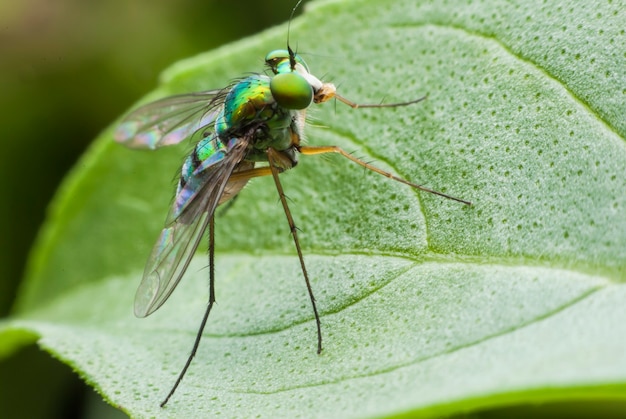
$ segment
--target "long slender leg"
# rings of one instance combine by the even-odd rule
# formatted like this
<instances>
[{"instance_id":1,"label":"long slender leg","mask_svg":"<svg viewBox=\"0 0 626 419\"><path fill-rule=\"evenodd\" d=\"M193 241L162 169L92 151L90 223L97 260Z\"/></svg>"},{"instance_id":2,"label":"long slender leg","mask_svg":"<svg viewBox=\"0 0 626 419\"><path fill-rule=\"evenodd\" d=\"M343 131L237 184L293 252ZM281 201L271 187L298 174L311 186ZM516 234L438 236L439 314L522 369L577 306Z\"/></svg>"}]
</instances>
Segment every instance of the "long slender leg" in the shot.
<instances>
[{"instance_id":1,"label":"long slender leg","mask_svg":"<svg viewBox=\"0 0 626 419\"><path fill-rule=\"evenodd\" d=\"M286 197L279 179L280 169L276 165L279 160L278 152L270 148L267 152L269 162L272 175L286 216L295 245L308 292L315 316L318 338L318 345L317 354L321 353L322 349L322 344L321 323L317 308L315 299L309 279L297 234L297 228L294 221L287 203Z\"/></svg>"},{"instance_id":2,"label":"long slender leg","mask_svg":"<svg viewBox=\"0 0 626 419\"><path fill-rule=\"evenodd\" d=\"M330 153L337 153L369 170L373 171L384 176L417 189L449 199L468 205L472 205L471 202L431 189L408 181L376 167L356 157L337 146L300 146L298 150L304 155L314 155Z\"/></svg>"},{"instance_id":3,"label":"long slender leg","mask_svg":"<svg viewBox=\"0 0 626 419\"><path fill-rule=\"evenodd\" d=\"M199 346L201 338L209 316L210 312L215 301L215 290L214 285L215 281L214 258L214 215L211 215L209 223L209 265L210 271L209 294L209 301L203 317L190 354L175 383L163 401L161 402L160 407L164 407L174 393L181 382L195 355Z\"/></svg>"},{"instance_id":4,"label":"long slender leg","mask_svg":"<svg viewBox=\"0 0 626 419\"><path fill-rule=\"evenodd\" d=\"M247 170L240 171L234 173L230 176L229 181L236 181L245 180L257 177L268 176L272 174L271 168L266 166L262 166L264 167L259 167Z\"/></svg>"},{"instance_id":5,"label":"long slender leg","mask_svg":"<svg viewBox=\"0 0 626 419\"><path fill-rule=\"evenodd\" d=\"M426 99L428 96L424 96L417 99L411 101L395 103L391 103L385 104L386 103L372 104L360 104L353 102L346 98L335 93L334 96L338 100L354 109L361 108L389 108L406 106L420 102Z\"/></svg>"},{"instance_id":6,"label":"long slender leg","mask_svg":"<svg viewBox=\"0 0 626 419\"><path fill-rule=\"evenodd\" d=\"M337 153L362 166L386 177L420 190L462 203L468 205L472 205L472 202L459 198L419 185L398 177L392 174L366 162L356 157L337 146L299 146L298 151L304 155L314 155L332 153ZM272 174L272 168L268 167L260 167L235 173L231 176L230 180L236 181L244 179L248 179L256 177L268 176Z\"/></svg>"}]
</instances>

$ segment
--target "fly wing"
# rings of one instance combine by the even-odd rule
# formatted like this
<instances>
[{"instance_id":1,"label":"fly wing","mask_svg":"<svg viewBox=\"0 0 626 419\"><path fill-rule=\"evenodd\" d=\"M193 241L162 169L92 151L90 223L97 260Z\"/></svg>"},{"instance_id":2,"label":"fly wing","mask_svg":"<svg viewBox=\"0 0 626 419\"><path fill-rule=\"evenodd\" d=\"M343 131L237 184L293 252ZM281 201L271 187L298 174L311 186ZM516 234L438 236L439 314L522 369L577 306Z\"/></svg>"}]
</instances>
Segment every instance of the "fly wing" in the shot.
<instances>
[{"instance_id":1,"label":"fly wing","mask_svg":"<svg viewBox=\"0 0 626 419\"><path fill-rule=\"evenodd\" d=\"M134 305L135 316L145 317L157 310L169 297L185 272L198 246L204 232L217 206L232 172L245 157L250 139L249 136L231 140L223 157L203 172L202 183L200 191L187 205L183 212L168 223L161 233L154 246L145 268L142 280L136 293ZM169 213L176 210L177 206L176 199ZM168 215L168 221L172 216Z\"/></svg>"},{"instance_id":2,"label":"fly wing","mask_svg":"<svg viewBox=\"0 0 626 419\"><path fill-rule=\"evenodd\" d=\"M125 117L117 128L114 135L116 141L131 148L142 149L154 149L164 146L176 144L214 121L218 114L226 94L226 90L212 90L202 92L172 96L147 104L135 110Z\"/></svg>"}]
</instances>

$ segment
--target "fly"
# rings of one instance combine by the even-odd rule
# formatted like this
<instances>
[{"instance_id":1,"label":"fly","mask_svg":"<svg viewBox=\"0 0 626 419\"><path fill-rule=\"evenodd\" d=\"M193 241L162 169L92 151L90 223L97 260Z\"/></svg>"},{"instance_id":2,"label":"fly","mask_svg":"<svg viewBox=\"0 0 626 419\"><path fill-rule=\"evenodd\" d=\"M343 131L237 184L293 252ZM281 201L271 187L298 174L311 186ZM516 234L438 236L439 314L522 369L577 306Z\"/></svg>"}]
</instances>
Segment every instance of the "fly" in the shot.
<instances>
[{"instance_id":1,"label":"fly","mask_svg":"<svg viewBox=\"0 0 626 419\"><path fill-rule=\"evenodd\" d=\"M199 139L183 163L174 199L162 230L149 257L134 302L134 314L140 318L150 315L165 303L183 276L205 232L209 230L209 300L190 354L174 385L160 405L165 406L182 380L197 350L209 315L215 301L214 248L214 216L217 206L235 197L251 178L265 176L273 178L290 229L313 310L317 329L317 353L322 351L321 323L296 229L278 174L297 166L299 154L310 155L336 153L367 169L417 189L471 206L470 202L412 183L361 160L337 146L305 146L301 144L306 109L314 103L321 104L333 98L353 108L374 108L406 106L423 101L425 97L406 102L387 104L358 104L339 95L332 83L323 82L311 74L305 61L288 46L286 50L273 50L264 58L269 75L257 74L239 79L224 89L172 96L143 106L129 114L118 127L115 134L116 141L134 149L154 149L179 143L185 139Z\"/></svg>"}]
</instances>

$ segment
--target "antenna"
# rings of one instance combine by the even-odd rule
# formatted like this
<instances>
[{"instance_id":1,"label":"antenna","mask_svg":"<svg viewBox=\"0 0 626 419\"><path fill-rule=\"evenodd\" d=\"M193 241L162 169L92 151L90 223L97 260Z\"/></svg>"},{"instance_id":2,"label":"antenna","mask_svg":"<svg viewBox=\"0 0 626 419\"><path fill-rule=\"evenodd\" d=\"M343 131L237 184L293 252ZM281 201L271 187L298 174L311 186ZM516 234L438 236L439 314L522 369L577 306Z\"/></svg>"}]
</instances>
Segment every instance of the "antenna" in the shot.
<instances>
[{"instance_id":1,"label":"antenna","mask_svg":"<svg viewBox=\"0 0 626 419\"><path fill-rule=\"evenodd\" d=\"M290 41L290 26L294 16L295 12L300 5L303 1L304 0L299 0L293 8L290 15L288 25L287 44L287 48L289 53L290 65L292 71L296 70L295 69L296 64L295 59L295 55L292 49L291 50L289 39Z\"/></svg>"}]
</instances>

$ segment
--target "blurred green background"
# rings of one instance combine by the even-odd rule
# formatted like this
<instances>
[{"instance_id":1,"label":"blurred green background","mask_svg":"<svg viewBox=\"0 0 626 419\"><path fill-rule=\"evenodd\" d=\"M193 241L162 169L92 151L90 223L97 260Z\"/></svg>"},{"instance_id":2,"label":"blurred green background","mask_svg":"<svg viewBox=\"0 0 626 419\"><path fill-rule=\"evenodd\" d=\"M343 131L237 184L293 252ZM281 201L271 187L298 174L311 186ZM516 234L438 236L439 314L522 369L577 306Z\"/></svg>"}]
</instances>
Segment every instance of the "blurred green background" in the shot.
<instances>
[{"instance_id":1,"label":"blurred green background","mask_svg":"<svg viewBox=\"0 0 626 419\"><path fill-rule=\"evenodd\" d=\"M0 316L9 314L23 273L29 250L46 213L46 208L63 177L98 133L129 108L135 101L155 87L160 72L173 62L213 48L288 20L296 0L204 0L178 0L91 1L71 0L23 0L0 2L0 178L0 249L2 256L0 267ZM3 417L112 417L116 412L101 402L70 370L33 346L0 364L0 408Z\"/></svg>"}]
</instances>

